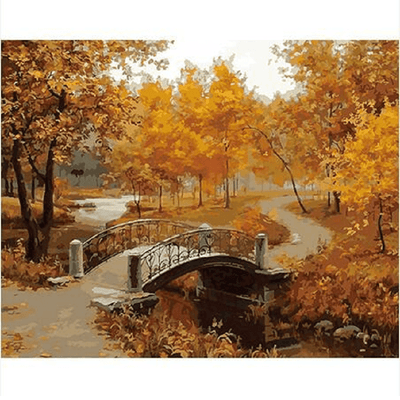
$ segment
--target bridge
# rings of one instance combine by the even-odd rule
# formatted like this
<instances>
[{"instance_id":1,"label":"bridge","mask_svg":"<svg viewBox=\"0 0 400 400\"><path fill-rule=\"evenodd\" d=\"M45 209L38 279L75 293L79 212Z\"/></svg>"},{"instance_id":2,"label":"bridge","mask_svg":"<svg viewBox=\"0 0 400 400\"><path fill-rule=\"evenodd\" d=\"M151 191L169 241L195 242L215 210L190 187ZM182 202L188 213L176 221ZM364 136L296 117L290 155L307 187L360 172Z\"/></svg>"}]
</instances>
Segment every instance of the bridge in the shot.
<instances>
[{"instance_id":1,"label":"bridge","mask_svg":"<svg viewBox=\"0 0 400 400\"><path fill-rule=\"evenodd\" d=\"M290 271L278 268L268 269L265 263L265 253L268 247L268 241L265 234L259 234L255 239L244 232L232 229L213 228L206 224L196 227L184 223L158 219L145 219L123 223L107 229L93 236L82 243L78 240L72 241L70 247L70 276L82 277L110 258L124 252L128 253L128 292L148 292L153 293L178 277L195 270L199 271L200 279L198 291L212 290L228 292L240 296L255 293L263 299L269 298L267 292L290 275Z\"/></svg>"}]
</instances>

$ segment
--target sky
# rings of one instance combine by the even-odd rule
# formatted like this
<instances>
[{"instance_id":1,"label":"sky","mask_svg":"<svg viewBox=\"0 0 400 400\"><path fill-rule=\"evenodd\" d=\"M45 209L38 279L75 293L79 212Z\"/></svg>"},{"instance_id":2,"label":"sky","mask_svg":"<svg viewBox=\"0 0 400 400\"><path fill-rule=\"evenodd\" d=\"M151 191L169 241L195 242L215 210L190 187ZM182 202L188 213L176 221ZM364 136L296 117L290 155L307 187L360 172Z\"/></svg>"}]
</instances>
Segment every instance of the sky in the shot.
<instances>
[{"instance_id":1,"label":"sky","mask_svg":"<svg viewBox=\"0 0 400 400\"><path fill-rule=\"evenodd\" d=\"M167 51L160 53L158 58L166 58L170 61L167 69L163 71L157 71L155 67L147 67L146 70L155 77L158 76L163 79L174 80L180 76L180 70L185 67L185 59L203 69L209 68L212 64L214 59L221 57L227 60L234 56L232 63L235 72L240 71L242 75L246 76L246 85L250 90L256 87L256 93L269 97L271 100L278 91L282 94L295 88L292 81L284 80L279 72L279 68L288 65L281 60L277 60L276 56L272 54L270 48L274 45L281 45L283 41L249 40L226 40L222 39L206 40L177 38Z\"/></svg>"}]
</instances>

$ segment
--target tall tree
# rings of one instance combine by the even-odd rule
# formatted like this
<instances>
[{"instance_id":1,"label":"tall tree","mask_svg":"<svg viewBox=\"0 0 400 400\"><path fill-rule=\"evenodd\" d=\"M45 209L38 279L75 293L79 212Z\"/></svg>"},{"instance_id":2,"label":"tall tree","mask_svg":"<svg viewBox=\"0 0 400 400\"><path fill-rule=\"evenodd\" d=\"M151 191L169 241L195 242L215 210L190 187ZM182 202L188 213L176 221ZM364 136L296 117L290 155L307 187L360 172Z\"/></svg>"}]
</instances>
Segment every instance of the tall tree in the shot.
<instances>
[{"instance_id":1,"label":"tall tree","mask_svg":"<svg viewBox=\"0 0 400 400\"><path fill-rule=\"evenodd\" d=\"M243 146L246 140L242 130L245 123L246 109L246 97L244 81L228 67L228 63L221 60L218 60L213 69L214 78L208 91L204 110L205 114L203 118L207 123L207 128L214 141L214 148L223 162L225 170L224 172L225 202L225 208L230 208L229 179L234 171L231 164L233 157L238 161L246 158L247 152L243 150Z\"/></svg>"},{"instance_id":2,"label":"tall tree","mask_svg":"<svg viewBox=\"0 0 400 400\"><path fill-rule=\"evenodd\" d=\"M369 107L360 104L360 110L348 121L357 128L354 137L349 136L346 140L344 152L339 152L333 157L331 162L338 167L337 180L341 190L344 201L356 210L355 232L362 225L368 224L368 216L377 210L379 216L377 221L379 238L381 242L381 252L385 252L386 246L383 231L383 222L389 210L397 209L399 204L398 193L398 148L399 114L398 104L391 106L388 102L381 110L379 115L366 111Z\"/></svg>"}]
</instances>

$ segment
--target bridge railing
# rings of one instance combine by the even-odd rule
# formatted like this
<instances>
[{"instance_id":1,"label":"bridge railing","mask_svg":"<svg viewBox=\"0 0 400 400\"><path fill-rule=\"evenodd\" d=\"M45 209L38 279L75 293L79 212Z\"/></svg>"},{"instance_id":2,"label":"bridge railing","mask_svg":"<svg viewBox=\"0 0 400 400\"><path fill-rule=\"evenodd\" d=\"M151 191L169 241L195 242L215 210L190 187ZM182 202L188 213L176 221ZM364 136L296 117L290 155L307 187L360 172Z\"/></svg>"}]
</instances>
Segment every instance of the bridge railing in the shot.
<instances>
[{"instance_id":1,"label":"bridge railing","mask_svg":"<svg viewBox=\"0 0 400 400\"><path fill-rule=\"evenodd\" d=\"M255 249L255 239L243 232L231 229L214 228L210 229L200 229L188 231L169 238L156 244L140 255L140 264L142 284L144 285L157 275L182 263L191 259L210 256L218 254L230 256L247 260L255 264L256 260Z\"/></svg>"},{"instance_id":2,"label":"bridge railing","mask_svg":"<svg viewBox=\"0 0 400 400\"><path fill-rule=\"evenodd\" d=\"M115 255L129 249L144 245L151 245L161 241L169 237L174 236L195 228L194 226L188 224L159 219L145 219L139 220L131 221L113 226L95 235L83 242L83 269L85 274L90 271L98 265Z\"/></svg>"}]
</instances>

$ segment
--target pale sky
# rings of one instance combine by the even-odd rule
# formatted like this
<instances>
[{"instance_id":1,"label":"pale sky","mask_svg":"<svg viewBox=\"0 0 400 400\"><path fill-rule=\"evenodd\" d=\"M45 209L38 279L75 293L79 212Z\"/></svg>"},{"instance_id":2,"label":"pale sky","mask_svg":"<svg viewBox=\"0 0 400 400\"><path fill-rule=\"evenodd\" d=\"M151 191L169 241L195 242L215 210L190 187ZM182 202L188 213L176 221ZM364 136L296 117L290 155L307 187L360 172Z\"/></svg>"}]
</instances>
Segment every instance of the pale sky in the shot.
<instances>
[{"instance_id":1,"label":"pale sky","mask_svg":"<svg viewBox=\"0 0 400 400\"><path fill-rule=\"evenodd\" d=\"M212 64L214 59L220 56L224 59L228 59L234 54L233 65L235 72L239 71L247 77L246 83L249 89L257 87L256 92L272 99L277 91L283 94L288 91L294 89L294 83L288 80L284 81L279 71L279 67L287 65L281 60L277 61L276 57L270 52L270 47L276 44L281 44L283 42L258 40L253 41L241 40L243 41L221 40L217 39L213 40L191 40L190 39L176 39L173 45L167 51L160 53L158 58L167 58L169 61L169 67L163 71L157 71L155 67L149 66L143 69L155 78L159 77L163 79L174 80L180 76L180 71L185 65L185 59L202 69L209 68ZM133 70L138 71L138 67L134 65ZM139 84L140 78L134 80ZM115 74L116 77L120 74Z\"/></svg>"}]
</instances>

